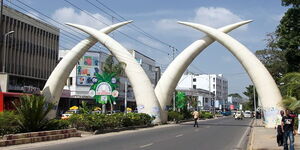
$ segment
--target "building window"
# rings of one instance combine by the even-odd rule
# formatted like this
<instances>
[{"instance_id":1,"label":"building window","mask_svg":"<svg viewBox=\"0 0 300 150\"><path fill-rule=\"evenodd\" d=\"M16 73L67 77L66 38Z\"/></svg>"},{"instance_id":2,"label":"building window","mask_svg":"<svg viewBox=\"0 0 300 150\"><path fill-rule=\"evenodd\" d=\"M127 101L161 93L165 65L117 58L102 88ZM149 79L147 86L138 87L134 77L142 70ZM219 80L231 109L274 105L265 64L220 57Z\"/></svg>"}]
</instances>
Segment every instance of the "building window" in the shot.
<instances>
[{"instance_id":1,"label":"building window","mask_svg":"<svg viewBox=\"0 0 300 150\"><path fill-rule=\"evenodd\" d=\"M69 78L69 83L71 86L73 81L71 80L74 78L70 77Z\"/></svg>"},{"instance_id":2,"label":"building window","mask_svg":"<svg viewBox=\"0 0 300 150\"><path fill-rule=\"evenodd\" d=\"M196 89L196 85L193 85L193 89Z\"/></svg>"},{"instance_id":3,"label":"building window","mask_svg":"<svg viewBox=\"0 0 300 150\"><path fill-rule=\"evenodd\" d=\"M213 78L213 82L215 82L215 78Z\"/></svg>"},{"instance_id":4,"label":"building window","mask_svg":"<svg viewBox=\"0 0 300 150\"><path fill-rule=\"evenodd\" d=\"M153 66L149 65L149 70L152 71L152 67Z\"/></svg>"},{"instance_id":5,"label":"building window","mask_svg":"<svg viewBox=\"0 0 300 150\"><path fill-rule=\"evenodd\" d=\"M205 103L208 103L208 98L205 98Z\"/></svg>"},{"instance_id":6,"label":"building window","mask_svg":"<svg viewBox=\"0 0 300 150\"><path fill-rule=\"evenodd\" d=\"M213 84L213 89L215 89L215 84Z\"/></svg>"},{"instance_id":7,"label":"building window","mask_svg":"<svg viewBox=\"0 0 300 150\"><path fill-rule=\"evenodd\" d=\"M196 78L193 78L193 82L196 82Z\"/></svg>"}]
</instances>

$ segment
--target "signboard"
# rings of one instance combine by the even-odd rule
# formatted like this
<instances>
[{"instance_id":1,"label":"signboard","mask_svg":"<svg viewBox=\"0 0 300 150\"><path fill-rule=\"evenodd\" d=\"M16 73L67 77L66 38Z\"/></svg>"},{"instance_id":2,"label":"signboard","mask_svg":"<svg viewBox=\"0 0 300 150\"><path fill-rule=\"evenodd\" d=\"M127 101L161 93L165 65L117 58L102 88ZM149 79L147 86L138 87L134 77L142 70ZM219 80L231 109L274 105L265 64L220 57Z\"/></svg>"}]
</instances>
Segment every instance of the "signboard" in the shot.
<instances>
[{"instance_id":1,"label":"signboard","mask_svg":"<svg viewBox=\"0 0 300 150\"><path fill-rule=\"evenodd\" d=\"M234 109L234 105L231 104L230 107L231 111L232 110Z\"/></svg>"},{"instance_id":2,"label":"signboard","mask_svg":"<svg viewBox=\"0 0 300 150\"><path fill-rule=\"evenodd\" d=\"M95 73L99 73L100 69L99 68L99 59L100 57L98 53L86 53L79 61L76 68L76 75L77 73L76 80L76 84L79 85L92 85L93 83L92 79L95 77Z\"/></svg>"},{"instance_id":3,"label":"signboard","mask_svg":"<svg viewBox=\"0 0 300 150\"><path fill-rule=\"evenodd\" d=\"M118 78L116 78L114 73L109 74L104 72L105 73L101 74L95 73L96 77L92 78L92 82L94 83L91 87L89 93L89 95L95 99L97 103L106 104L108 103L115 104L116 97L118 97L119 93L117 90L115 90L118 86L117 84Z\"/></svg>"}]
</instances>

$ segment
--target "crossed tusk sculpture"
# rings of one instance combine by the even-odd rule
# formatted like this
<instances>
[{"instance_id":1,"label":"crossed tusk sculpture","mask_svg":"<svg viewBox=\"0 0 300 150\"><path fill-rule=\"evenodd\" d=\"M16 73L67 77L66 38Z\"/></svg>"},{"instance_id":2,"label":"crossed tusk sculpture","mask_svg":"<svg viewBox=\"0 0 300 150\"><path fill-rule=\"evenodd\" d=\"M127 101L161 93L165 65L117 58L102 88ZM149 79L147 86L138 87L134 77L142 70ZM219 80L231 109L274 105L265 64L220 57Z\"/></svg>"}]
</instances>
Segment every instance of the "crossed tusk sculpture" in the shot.
<instances>
[{"instance_id":1,"label":"crossed tusk sculpture","mask_svg":"<svg viewBox=\"0 0 300 150\"><path fill-rule=\"evenodd\" d=\"M166 106L170 104L172 93L175 89L178 82L183 73L196 57L208 46L216 40L228 49L240 62L250 77L256 88L264 109L266 127L275 127L276 119L278 113L281 108L278 104L282 98L273 78L261 62L243 45L230 36L225 34L243 25L251 22L250 20L240 22L222 27L218 29L211 28L204 25L186 22L178 22L178 23L192 27L207 34L208 35L194 42L180 53L171 63L165 71L154 89L149 79L143 69L135 60L128 50L109 36L107 34L122 26L132 22L133 21L128 21L115 24L98 31L98 30L85 26L67 23L67 25L72 26L87 33L91 36L77 44L60 62L51 74L44 87L42 93L45 97L47 101L57 103L61 95L64 85L64 84L73 68L79 60L97 41L104 45L116 58L120 62L126 63L125 72L132 86L134 93L139 113L146 113L152 116L155 116L154 124L159 124L167 121L167 113ZM56 110L52 110L48 117L55 117Z\"/></svg>"}]
</instances>

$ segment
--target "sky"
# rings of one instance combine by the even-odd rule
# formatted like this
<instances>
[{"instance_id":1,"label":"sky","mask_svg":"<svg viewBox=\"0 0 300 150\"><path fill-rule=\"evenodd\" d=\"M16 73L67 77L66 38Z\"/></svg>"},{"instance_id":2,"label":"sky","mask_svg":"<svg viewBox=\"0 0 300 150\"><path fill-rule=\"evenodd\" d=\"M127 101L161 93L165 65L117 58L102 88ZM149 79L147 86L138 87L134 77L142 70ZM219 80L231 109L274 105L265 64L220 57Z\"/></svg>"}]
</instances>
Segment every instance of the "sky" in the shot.
<instances>
[{"instance_id":1,"label":"sky","mask_svg":"<svg viewBox=\"0 0 300 150\"><path fill-rule=\"evenodd\" d=\"M60 49L71 49L81 40L89 36L75 29L65 26L64 23L74 23L88 26L99 29L115 23L127 20L133 20L133 23L125 26L110 34L115 39L128 49L134 49L156 60L157 66L161 66L164 71L173 58L173 52L175 57L192 43L205 35L199 31L193 29L189 27L178 24L177 21L185 21L203 24L216 28L241 21L246 20L253 20L252 23L242 26L228 34L246 46L253 53L266 47L266 34L274 32L279 23L281 18L288 8L281 6L281 0L175 0L96 0L8 0L3 3L24 13L60 28ZM244 98L245 87L252 83L244 69L231 53L219 43L215 42L198 55L188 69L189 72L200 74L223 74L228 81L229 93L240 93ZM108 51L100 44L98 44L91 49L95 50Z\"/></svg>"}]
</instances>

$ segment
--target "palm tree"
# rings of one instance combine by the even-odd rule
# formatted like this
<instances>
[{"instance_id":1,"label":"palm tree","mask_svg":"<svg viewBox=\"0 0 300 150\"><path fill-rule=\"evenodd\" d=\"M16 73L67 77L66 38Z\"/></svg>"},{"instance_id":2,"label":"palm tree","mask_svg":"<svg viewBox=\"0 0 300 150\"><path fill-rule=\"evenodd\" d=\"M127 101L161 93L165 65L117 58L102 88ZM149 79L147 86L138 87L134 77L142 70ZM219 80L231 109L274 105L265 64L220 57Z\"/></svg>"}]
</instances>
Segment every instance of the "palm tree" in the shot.
<instances>
[{"instance_id":1,"label":"palm tree","mask_svg":"<svg viewBox=\"0 0 300 150\"><path fill-rule=\"evenodd\" d=\"M300 72L291 72L293 73L288 73L282 77L281 81L281 85L280 89L284 96L285 95L282 101L282 106L285 108L295 112L300 112L300 76Z\"/></svg>"},{"instance_id":2,"label":"palm tree","mask_svg":"<svg viewBox=\"0 0 300 150\"><path fill-rule=\"evenodd\" d=\"M43 96L31 95L24 95L26 96L22 96L20 100L20 104L13 103L16 108L17 112L20 117L17 118L18 123L21 129L21 131L25 132L40 131L44 130L48 127L49 123L49 121L46 117L46 116L54 106L55 105L51 103L47 103L44 97Z\"/></svg>"},{"instance_id":3,"label":"palm tree","mask_svg":"<svg viewBox=\"0 0 300 150\"><path fill-rule=\"evenodd\" d=\"M119 76L124 76L125 71L124 69L126 66L127 65L123 62L121 62L115 63L114 59L112 55L109 55L106 59L103 65L102 66L102 70L104 73L111 74L114 76L118 77ZM110 102L111 110L111 114L113 110L113 105L111 100ZM102 107L102 111L105 112L105 105L101 105L104 107Z\"/></svg>"}]
</instances>

